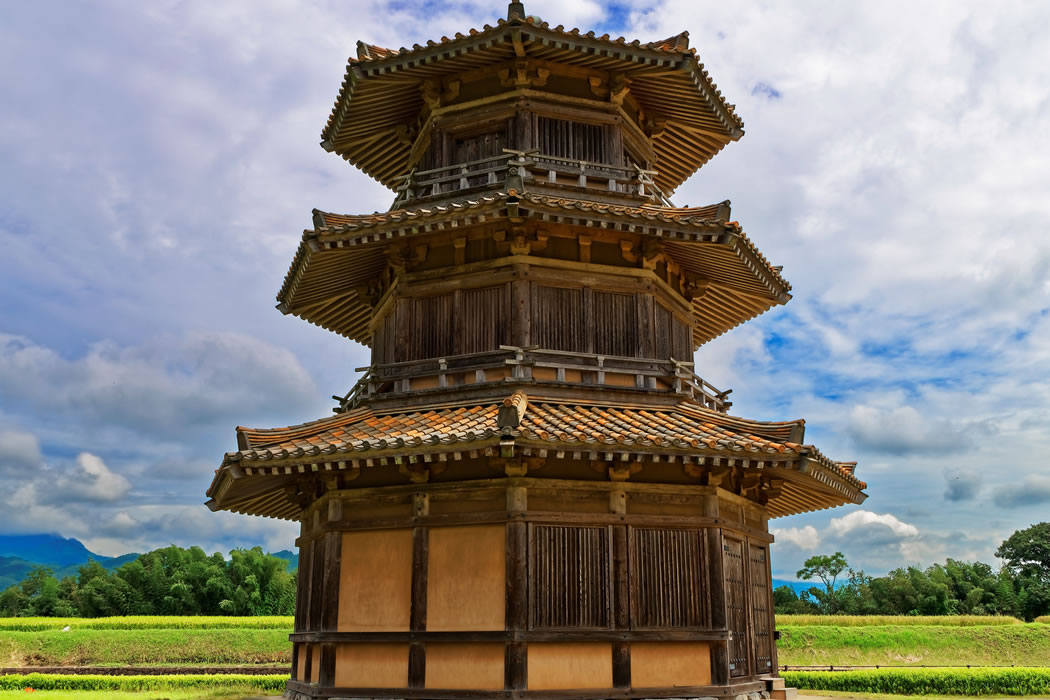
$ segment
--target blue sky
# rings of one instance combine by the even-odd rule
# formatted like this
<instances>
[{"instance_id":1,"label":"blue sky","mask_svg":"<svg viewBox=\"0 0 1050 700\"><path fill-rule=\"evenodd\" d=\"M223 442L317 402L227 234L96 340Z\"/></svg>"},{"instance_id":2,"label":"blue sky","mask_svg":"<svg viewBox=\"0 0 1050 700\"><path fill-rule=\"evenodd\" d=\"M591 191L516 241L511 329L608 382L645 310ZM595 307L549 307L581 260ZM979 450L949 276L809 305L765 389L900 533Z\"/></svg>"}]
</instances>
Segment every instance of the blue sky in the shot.
<instances>
[{"instance_id":1,"label":"blue sky","mask_svg":"<svg viewBox=\"0 0 1050 700\"><path fill-rule=\"evenodd\" d=\"M283 522L208 512L200 502L223 452L234 447L234 425L277 426L326 415L368 358L364 348L273 310L274 297L312 208L354 213L386 209L392 194L317 145L355 40L398 47L494 21L505 9L490 3L157 1L148 3L5 3L0 8L0 495L4 532L56 531L110 555L173 543L225 550L237 544L289 548L296 528ZM954 557L990 561L996 545L1014 530L1045 519L1050 505L1050 196L1050 116L1050 49L1041 33L1050 18L1044 3L797 3L593 2L526 2L526 10L553 23L652 40L687 30L709 72L745 120L747 133L673 194L676 204L696 205L732 199L734 217L794 285L794 300L700 349L696 371L717 386L734 388L735 413L761 419L807 418L807 437L833 458L858 460L871 496L864 505L778 520L773 570L788 577L809 554L842 550L851 563L872 573Z\"/></svg>"}]
</instances>

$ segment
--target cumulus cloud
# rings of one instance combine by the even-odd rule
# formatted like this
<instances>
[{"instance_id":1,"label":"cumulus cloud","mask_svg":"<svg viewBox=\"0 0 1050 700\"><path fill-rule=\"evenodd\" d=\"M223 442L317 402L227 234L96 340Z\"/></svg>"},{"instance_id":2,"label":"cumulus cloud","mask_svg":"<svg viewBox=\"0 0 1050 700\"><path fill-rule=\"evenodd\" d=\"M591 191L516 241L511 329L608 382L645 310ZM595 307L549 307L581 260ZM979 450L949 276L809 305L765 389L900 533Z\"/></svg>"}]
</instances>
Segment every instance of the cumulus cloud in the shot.
<instances>
[{"instance_id":1,"label":"cumulus cloud","mask_svg":"<svg viewBox=\"0 0 1050 700\"><path fill-rule=\"evenodd\" d=\"M951 469L944 472L946 484L944 495L945 500L955 503L974 500L977 496L982 478L980 472L956 469Z\"/></svg>"},{"instance_id":2,"label":"cumulus cloud","mask_svg":"<svg viewBox=\"0 0 1050 700\"><path fill-rule=\"evenodd\" d=\"M812 551L816 550L820 545L820 537L816 528L811 525L807 525L802 527L780 528L774 528L770 530L771 534L775 537L777 542L790 542L796 547L801 550Z\"/></svg>"},{"instance_id":3,"label":"cumulus cloud","mask_svg":"<svg viewBox=\"0 0 1050 700\"><path fill-rule=\"evenodd\" d=\"M182 337L157 337L137 346L119 347L110 343L93 345L84 356L71 359L25 338L0 334L0 391L11 404L74 419L78 425L114 427L177 442L185 431L220 423L236 424L253 414L276 414L274 409L307 411L318 407L318 392L312 379L292 353L248 335L228 332L195 332Z\"/></svg>"},{"instance_id":4,"label":"cumulus cloud","mask_svg":"<svg viewBox=\"0 0 1050 700\"><path fill-rule=\"evenodd\" d=\"M35 434L10 429L8 430L0 430L0 473L7 469L14 471L39 465L42 460L39 441Z\"/></svg>"},{"instance_id":5,"label":"cumulus cloud","mask_svg":"<svg viewBox=\"0 0 1050 700\"><path fill-rule=\"evenodd\" d=\"M864 510L856 510L844 516L831 519L828 530L831 534L841 537L848 535L855 536L860 532L881 532L886 529L895 537L913 537L918 535L919 531L915 526L901 521L893 515L888 513L880 514Z\"/></svg>"},{"instance_id":6,"label":"cumulus cloud","mask_svg":"<svg viewBox=\"0 0 1050 700\"><path fill-rule=\"evenodd\" d=\"M1020 483L1004 485L996 490L993 497L995 504L1002 508L1012 508L1036 505L1050 504L1050 477L1039 474L1026 475Z\"/></svg>"},{"instance_id":7,"label":"cumulus cloud","mask_svg":"<svg viewBox=\"0 0 1050 700\"><path fill-rule=\"evenodd\" d=\"M890 454L943 454L963 451L970 445L970 438L964 430L954 427L946 420L931 420L910 406L900 406L886 410L859 404L852 409L847 428L849 434L858 446L865 449Z\"/></svg>"}]
</instances>

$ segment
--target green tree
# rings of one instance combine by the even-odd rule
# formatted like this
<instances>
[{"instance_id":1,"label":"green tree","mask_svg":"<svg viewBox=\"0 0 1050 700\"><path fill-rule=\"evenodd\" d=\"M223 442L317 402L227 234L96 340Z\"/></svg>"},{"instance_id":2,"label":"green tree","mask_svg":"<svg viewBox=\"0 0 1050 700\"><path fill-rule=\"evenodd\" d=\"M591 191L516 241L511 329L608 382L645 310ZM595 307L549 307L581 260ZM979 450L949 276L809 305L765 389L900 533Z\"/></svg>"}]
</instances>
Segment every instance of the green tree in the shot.
<instances>
[{"instance_id":1,"label":"green tree","mask_svg":"<svg viewBox=\"0 0 1050 700\"><path fill-rule=\"evenodd\" d=\"M798 579L807 581L817 578L825 585L825 591L815 588L810 589L810 593L817 599L822 612L827 614L837 612L835 587L838 576L849 567L844 555L840 552L831 555L816 555L806 560L802 568L795 573Z\"/></svg>"}]
</instances>

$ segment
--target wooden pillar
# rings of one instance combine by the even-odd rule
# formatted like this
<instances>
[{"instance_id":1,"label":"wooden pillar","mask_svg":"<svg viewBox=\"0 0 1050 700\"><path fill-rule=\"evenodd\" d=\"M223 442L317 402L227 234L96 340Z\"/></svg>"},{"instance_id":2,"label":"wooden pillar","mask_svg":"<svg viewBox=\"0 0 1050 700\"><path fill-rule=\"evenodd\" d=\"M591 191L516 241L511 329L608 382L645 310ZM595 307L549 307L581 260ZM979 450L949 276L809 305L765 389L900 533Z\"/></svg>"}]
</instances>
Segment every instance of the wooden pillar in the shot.
<instances>
[{"instance_id":1,"label":"wooden pillar","mask_svg":"<svg viewBox=\"0 0 1050 700\"><path fill-rule=\"evenodd\" d=\"M513 265L515 279L512 283L512 302L513 316L512 329L513 344L519 347L527 347L532 344L531 315L531 289L530 282L527 278L528 270L528 265Z\"/></svg>"},{"instance_id":2,"label":"wooden pillar","mask_svg":"<svg viewBox=\"0 0 1050 700\"><path fill-rule=\"evenodd\" d=\"M413 561L411 591L410 630L414 632L426 631L427 609L427 587L429 564L429 527L417 526L413 528ZM412 642L409 647L408 687L413 688L425 688L426 662L425 646L419 642ZM417 518L429 515L429 494L419 493L414 495L414 513Z\"/></svg>"},{"instance_id":3,"label":"wooden pillar","mask_svg":"<svg viewBox=\"0 0 1050 700\"><path fill-rule=\"evenodd\" d=\"M340 581L341 571L342 534L334 531L325 533L322 537L315 541L315 546L322 548L324 561L321 590L320 632L336 632L338 625ZM326 643L321 645L321 651L318 682L321 687L332 687L335 683L336 649L334 644Z\"/></svg>"},{"instance_id":4,"label":"wooden pillar","mask_svg":"<svg viewBox=\"0 0 1050 700\"><path fill-rule=\"evenodd\" d=\"M527 630L527 524L521 521L507 522L506 559L506 630L511 633L511 639ZM527 644L521 641L509 641L505 649L505 690L527 690Z\"/></svg>"},{"instance_id":5,"label":"wooden pillar","mask_svg":"<svg viewBox=\"0 0 1050 700\"><path fill-rule=\"evenodd\" d=\"M710 599L711 620L710 624L713 629L728 629L723 562L723 551L722 532L720 528L709 528L706 532L707 537L708 569L708 588ZM729 683L729 662L728 647L729 643L728 639L723 642L717 642L712 646L711 663L712 685L724 685ZM704 517L719 518L718 494L711 494L703 497L703 513Z\"/></svg>"},{"instance_id":6,"label":"wooden pillar","mask_svg":"<svg viewBox=\"0 0 1050 700\"><path fill-rule=\"evenodd\" d=\"M626 630L630 629L629 606L628 542L628 529L626 525L612 525L613 582L613 623L616 630ZM613 646L612 673L614 687L624 689L631 688L631 651L629 642L615 642ZM626 493L621 488L610 493L609 512L622 515L626 515Z\"/></svg>"}]
</instances>

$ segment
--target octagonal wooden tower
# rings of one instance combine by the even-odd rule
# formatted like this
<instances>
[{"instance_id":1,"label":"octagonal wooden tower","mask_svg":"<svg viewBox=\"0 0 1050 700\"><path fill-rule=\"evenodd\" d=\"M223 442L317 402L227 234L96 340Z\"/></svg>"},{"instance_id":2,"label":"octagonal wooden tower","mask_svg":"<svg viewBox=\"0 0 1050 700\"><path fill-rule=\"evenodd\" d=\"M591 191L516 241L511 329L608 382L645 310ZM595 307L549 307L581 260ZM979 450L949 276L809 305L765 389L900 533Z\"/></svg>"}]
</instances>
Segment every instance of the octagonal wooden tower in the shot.
<instances>
[{"instance_id":1,"label":"octagonal wooden tower","mask_svg":"<svg viewBox=\"0 0 1050 700\"><path fill-rule=\"evenodd\" d=\"M506 21L410 49L390 50L359 43L321 144L398 192L389 212L344 216L316 210L279 294L279 309L371 347L372 363L331 417L282 429L237 429L238 450L227 454L208 492L210 508L301 522L299 581L289 698L682 697L764 692L775 683L776 667L769 559L768 518L863 501L852 463L833 462L803 441L804 421L764 423L731 416L727 395L693 373L692 354L698 346L789 298L789 285L730 217L729 203L676 209L665 196L742 132L742 123L709 78L683 34L648 44L549 27L512 2Z\"/></svg>"}]
</instances>

